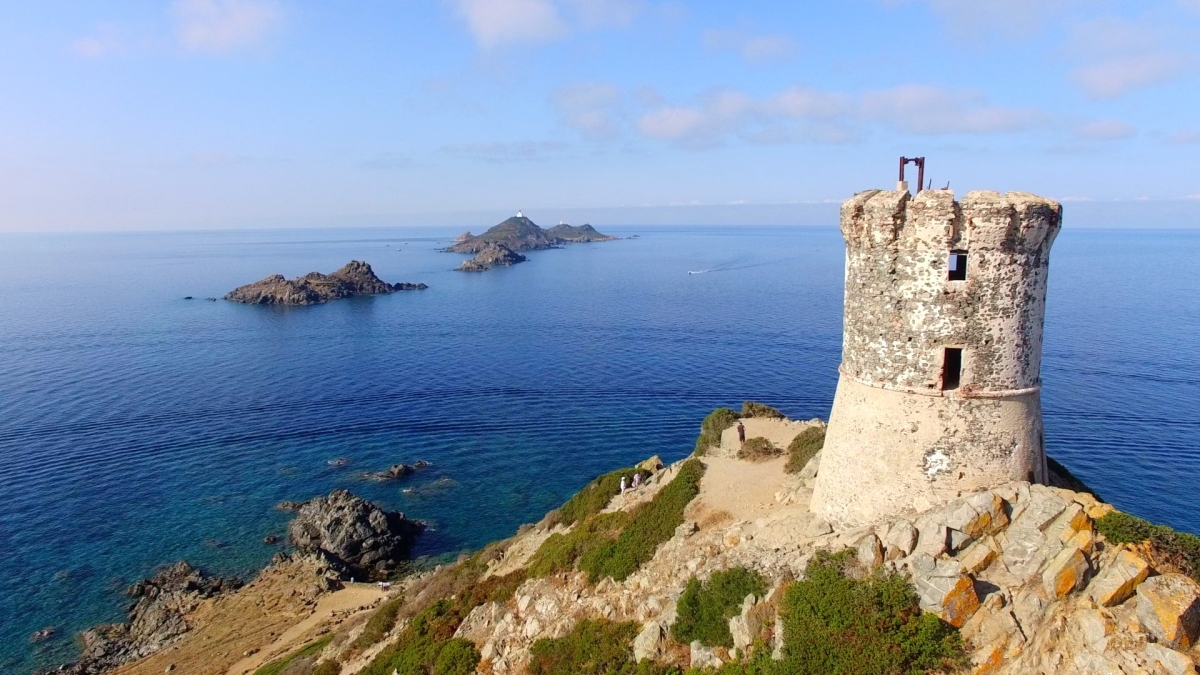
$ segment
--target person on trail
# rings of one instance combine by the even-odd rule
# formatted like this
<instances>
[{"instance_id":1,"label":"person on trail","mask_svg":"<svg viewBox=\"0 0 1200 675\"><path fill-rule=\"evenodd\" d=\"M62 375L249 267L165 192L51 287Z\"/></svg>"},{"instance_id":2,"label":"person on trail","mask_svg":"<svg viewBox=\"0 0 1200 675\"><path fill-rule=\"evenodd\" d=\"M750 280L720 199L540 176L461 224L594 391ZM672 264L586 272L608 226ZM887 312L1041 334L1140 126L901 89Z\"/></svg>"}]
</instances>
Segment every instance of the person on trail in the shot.
<instances>
[{"instance_id":1,"label":"person on trail","mask_svg":"<svg viewBox=\"0 0 1200 675\"><path fill-rule=\"evenodd\" d=\"M642 474L639 472L634 474L632 482L632 488L635 489L640 487L642 479Z\"/></svg>"},{"instance_id":2,"label":"person on trail","mask_svg":"<svg viewBox=\"0 0 1200 675\"><path fill-rule=\"evenodd\" d=\"M626 477L622 476L620 482L620 493L622 493L623 494L626 490Z\"/></svg>"},{"instance_id":3,"label":"person on trail","mask_svg":"<svg viewBox=\"0 0 1200 675\"><path fill-rule=\"evenodd\" d=\"M745 427L740 421L737 426L738 438L740 443L744 444L746 439L745 436Z\"/></svg>"}]
</instances>

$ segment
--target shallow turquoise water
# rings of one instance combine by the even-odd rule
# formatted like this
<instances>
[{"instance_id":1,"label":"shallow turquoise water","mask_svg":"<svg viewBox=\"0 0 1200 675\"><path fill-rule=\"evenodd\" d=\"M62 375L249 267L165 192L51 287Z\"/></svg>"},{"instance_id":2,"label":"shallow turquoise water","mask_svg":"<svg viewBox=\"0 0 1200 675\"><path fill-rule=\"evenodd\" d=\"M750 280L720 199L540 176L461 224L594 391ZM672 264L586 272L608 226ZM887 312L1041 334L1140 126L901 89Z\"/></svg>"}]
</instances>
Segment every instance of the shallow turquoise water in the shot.
<instances>
[{"instance_id":1,"label":"shallow turquoise water","mask_svg":"<svg viewBox=\"0 0 1200 675\"><path fill-rule=\"evenodd\" d=\"M418 229L0 237L0 519L0 671L17 673L72 657L69 637L36 647L27 642L30 632L52 624L69 633L122 616L121 588L162 564L183 558L216 572L245 573L263 565L277 549L260 542L286 525L274 504L343 487L435 524L418 551L431 556L478 546L539 518L596 474L658 453L670 461L689 453L701 418L713 407L760 399L797 418L828 415L839 360L843 247L836 228L658 228L613 232L640 238L533 253L530 264L474 275L451 272L463 257L437 252L457 232ZM1121 508L1198 532L1189 489L1200 463L1200 264L1200 233L1068 230L1055 244L1047 321L1044 400L1049 450ZM331 271L351 259L367 260L384 280L428 282L431 289L301 308L252 307L201 300L274 272ZM388 484L365 482L358 473L416 459L432 460L433 468L408 481ZM340 470L326 463L341 456L352 461Z\"/></svg>"}]
</instances>

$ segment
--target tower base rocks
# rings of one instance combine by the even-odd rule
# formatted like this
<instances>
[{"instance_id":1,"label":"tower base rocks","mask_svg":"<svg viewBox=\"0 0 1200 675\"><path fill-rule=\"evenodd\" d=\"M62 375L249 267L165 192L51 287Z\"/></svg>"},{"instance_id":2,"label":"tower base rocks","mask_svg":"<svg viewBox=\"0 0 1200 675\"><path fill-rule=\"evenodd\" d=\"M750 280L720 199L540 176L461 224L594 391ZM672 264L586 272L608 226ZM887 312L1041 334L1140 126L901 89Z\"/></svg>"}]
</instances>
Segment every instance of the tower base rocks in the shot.
<instances>
[{"instance_id":1,"label":"tower base rocks","mask_svg":"<svg viewBox=\"0 0 1200 675\"><path fill-rule=\"evenodd\" d=\"M843 374L838 384L811 506L812 510L830 522L852 525L869 523L910 510L923 511L967 493L1016 480L1045 482L1046 471L1039 389L970 396L940 392L918 393L863 384Z\"/></svg>"}]
</instances>

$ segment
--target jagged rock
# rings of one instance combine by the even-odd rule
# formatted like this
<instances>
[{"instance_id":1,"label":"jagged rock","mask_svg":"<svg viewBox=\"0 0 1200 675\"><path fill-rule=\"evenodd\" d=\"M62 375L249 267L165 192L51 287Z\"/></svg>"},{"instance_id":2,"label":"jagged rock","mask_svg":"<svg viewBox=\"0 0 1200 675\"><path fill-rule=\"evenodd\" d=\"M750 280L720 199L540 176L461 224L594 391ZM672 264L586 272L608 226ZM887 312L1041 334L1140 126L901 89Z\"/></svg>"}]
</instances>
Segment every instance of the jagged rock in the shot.
<instances>
[{"instance_id":1,"label":"jagged rock","mask_svg":"<svg viewBox=\"0 0 1200 675\"><path fill-rule=\"evenodd\" d=\"M472 234L469 230L454 238L454 242L459 243L470 240L476 236Z\"/></svg>"},{"instance_id":2,"label":"jagged rock","mask_svg":"<svg viewBox=\"0 0 1200 675\"><path fill-rule=\"evenodd\" d=\"M399 479L411 475L416 472L416 466L402 463L393 465L386 470L379 472L367 473L366 477L372 480L383 481Z\"/></svg>"},{"instance_id":3,"label":"jagged rock","mask_svg":"<svg viewBox=\"0 0 1200 675\"><path fill-rule=\"evenodd\" d=\"M997 545L991 536L984 539L976 541L964 550L957 559L968 574L977 574L988 567L997 557Z\"/></svg>"},{"instance_id":4,"label":"jagged rock","mask_svg":"<svg viewBox=\"0 0 1200 675\"><path fill-rule=\"evenodd\" d=\"M699 641L693 641L690 645L690 666L693 668L719 668L725 664L715 653L713 649L705 646Z\"/></svg>"},{"instance_id":5,"label":"jagged rock","mask_svg":"<svg viewBox=\"0 0 1200 675\"><path fill-rule=\"evenodd\" d=\"M953 626L961 628L980 606L980 601L974 589L974 582L957 561L944 559L936 559L922 554L912 561L912 580L923 609L936 613Z\"/></svg>"},{"instance_id":6,"label":"jagged rock","mask_svg":"<svg viewBox=\"0 0 1200 675\"><path fill-rule=\"evenodd\" d=\"M1149 563L1140 555L1130 550L1121 550L1089 586L1089 594L1098 605L1108 607L1119 605L1133 595L1137 586L1147 578L1150 568Z\"/></svg>"},{"instance_id":7,"label":"jagged rock","mask_svg":"<svg viewBox=\"0 0 1200 675\"><path fill-rule=\"evenodd\" d=\"M42 629L38 630L31 634L30 638L30 642L35 644L47 641L55 637L58 633L57 627L49 626Z\"/></svg>"},{"instance_id":8,"label":"jagged rock","mask_svg":"<svg viewBox=\"0 0 1200 675\"><path fill-rule=\"evenodd\" d=\"M130 610L128 623L99 625L80 634L83 650L80 660L59 671L73 675L94 675L157 652L178 639L190 629L186 616L204 600L239 588L242 584L237 578L208 577L185 562L181 561L159 571L153 577L131 585L125 593L136 601Z\"/></svg>"},{"instance_id":9,"label":"jagged rock","mask_svg":"<svg viewBox=\"0 0 1200 675\"><path fill-rule=\"evenodd\" d=\"M821 451L818 451L805 465L798 475L799 479L806 481L815 479L818 473L819 469L821 455Z\"/></svg>"},{"instance_id":10,"label":"jagged rock","mask_svg":"<svg viewBox=\"0 0 1200 675\"><path fill-rule=\"evenodd\" d=\"M367 263L359 261L352 261L332 274L326 275L316 272L288 281L284 276L276 274L257 282L236 288L225 296L226 300L248 304L306 305L321 303L331 300L362 295L383 294L404 290L417 290L427 288L426 284L389 284L379 279Z\"/></svg>"},{"instance_id":11,"label":"jagged rock","mask_svg":"<svg viewBox=\"0 0 1200 675\"><path fill-rule=\"evenodd\" d=\"M517 253L503 244L491 243L482 248L473 259L465 261L458 269L458 271L484 271L494 266L509 266L527 261L525 256Z\"/></svg>"},{"instance_id":12,"label":"jagged rock","mask_svg":"<svg viewBox=\"0 0 1200 675\"><path fill-rule=\"evenodd\" d=\"M635 661L640 661L644 659L655 660L660 655L663 642L666 636L663 626L657 622L650 622L645 624L642 630L634 640L632 645Z\"/></svg>"},{"instance_id":13,"label":"jagged rock","mask_svg":"<svg viewBox=\"0 0 1200 675\"><path fill-rule=\"evenodd\" d=\"M1147 643L1144 650L1148 661L1152 664L1156 664L1165 670L1168 675L1195 675L1196 671L1194 662L1189 656L1155 643Z\"/></svg>"},{"instance_id":14,"label":"jagged rock","mask_svg":"<svg viewBox=\"0 0 1200 675\"><path fill-rule=\"evenodd\" d=\"M887 534L884 541L887 551L887 560L894 560L905 557L911 554L915 548L918 540L918 533L911 523L905 520L901 520L892 525Z\"/></svg>"},{"instance_id":15,"label":"jagged rock","mask_svg":"<svg viewBox=\"0 0 1200 675\"><path fill-rule=\"evenodd\" d=\"M815 518L810 521L805 529L805 535L809 537L816 537L831 533L834 530L829 522L821 518Z\"/></svg>"},{"instance_id":16,"label":"jagged rock","mask_svg":"<svg viewBox=\"0 0 1200 675\"><path fill-rule=\"evenodd\" d=\"M1200 584L1181 574L1170 573L1148 579L1137 587L1137 616L1143 627L1158 641L1169 646L1187 648L1194 643L1200 630Z\"/></svg>"},{"instance_id":17,"label":"jagged rock","mask_svg":"<svg viewBox=\"0 0 1200 675\"><path fill-rule=\"evenodd\" d=\"M872 533L864 537L858 544L856 548L856 556L859 563L869 570L873 570L884 562L884 555L882 546L880 541L876 535Z\"/></svg>"},{"instance_id":18,"label":"jagged rock","mask_svg":"<svg viewBox=\"0 0 1200 675\"><path fill-rule=\"evenodd\" d=\"M1097 609L1080 610L1077 619L1080 633L1087 645L1097 645L1105 638L1113 633L1116 628L1115 622L1102 611Z\"/></svg>"},{"instance_id":19,"label":"jagged rock","mask_svg":"<svg viewBox=\"0 0 1200 675\"><path fill-rule=\"evenodd\" d=\"M740 614L729 619L729 627L733 640L735 648L744 653L754 642L762 631L764 618L766 613L757 598L752 593L744 599Z\"/></svg>"},{"instance_id":20,"label":"jagged rock","mask_svg":"<svg viewBox=\"0 0 1200 675\"><path fill-rule=\"evenodd\" d=\"M1086 554L1078 548L1073 547L1064 549L1049 562L1042 576L1044 586L1047 594L1053 599L1061 598L1085 585L1090 571L1090 565Z\"/></svg>"},{"instance_id":21,"label":"jagged rock","mask_svg":"<svg viewBox=\"0 0 1200 675\"><path fill-rule=\"evenodd\" d=\"M414 540L424 528L423 523L406 519L402 513L384 510L344 490L335 490L326 497L317 497L302 504L288 529L289 539L301 554L323 553L344 566L352 577L373 579L385 576L407 558Z\"/></svg>"},{"instance_id":22,"label":"jagged rock","mask_svg":"<svg viewBox=\"0 0 1200 675\"><path fill-rule=\"evenodd\" d=\"M654 472L661 470L664 466L662 459L657 455L655 455L637 464L635 468L639 469Z\"/></svg>"}]
</instances>

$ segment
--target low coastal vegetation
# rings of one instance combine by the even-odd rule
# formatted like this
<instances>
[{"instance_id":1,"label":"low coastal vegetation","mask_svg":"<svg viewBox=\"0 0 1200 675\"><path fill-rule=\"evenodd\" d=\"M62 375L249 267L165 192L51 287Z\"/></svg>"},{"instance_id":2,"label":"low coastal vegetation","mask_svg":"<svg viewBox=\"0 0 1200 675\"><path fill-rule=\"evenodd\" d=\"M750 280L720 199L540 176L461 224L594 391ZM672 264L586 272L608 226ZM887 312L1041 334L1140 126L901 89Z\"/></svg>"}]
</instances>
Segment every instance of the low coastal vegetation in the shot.
<instances>
[{"instance_id":1,"label":"low coastal vegetation","mask_svg":"<svg viewBox=\"0 0 1200 675\"><path fill-rule=\"evenodd\" d=\"M587 573L592 584L609 575L620 582L653 556L657 546L673 536L675 530L683 521L683 510L699 491L699 483L705 468L699 460L691 459L681 465L678 474L649 501L628 512L599 513L613 496L601 488L622 471L598 478L563 507L562 511L574 514L577 520L571 532L551 534L529 561L528 569L530 577L543 577L577 567Z\"/></svg>"},{"instance_id":2,"label":"low coastal vegetation","mask_svg":"<svg viewBox=\"0 0 1200 675\"><path fill-rule=\"evenodd\" d=\"M739 418L739 414L731 409L722 407L716 409L704 418L701 425L701 433L696 443L694 452L696 456L703 456L708 449L720 446L723 431L736 423Z\"/></svg>"},{"instance_id":3,"label":"low coastal vegetation","mask_svg":"<svg viewBox=\"0 0 1200 675\"><path fill-rule=\"evenodd\" d=\"M799 473L807 464L823 447L826 431L824 426L810 426L799 433L791 442L787 450L789 458L784 471L790 473Z\"/></svg>"},{"instance_id":4,"label":"low coastal vegetation","mask_svg":"<svg viewBox=\"0 0 1200 675\"><path fill-rule=\"evenodd\" d=\"M267 664L257 669L253 675L279 675L292 666L306 660L310 662L310 666L306 671L311 673L311 661L314 661L316 656L328 646L334 637L331 633L312 642L300 649L282 658Z\"/></svg>"},{"instance_id":5,"label":"low coastal vegetation","mask_svg":"<svg viewBox=\"0 0 1200 675\"><path fill-rule=\"evenodd\" d=\"M621 582L652 558L658 546L672 537L683 520L684 509L699 492L701 479L706 468L698 459L690 459L682 464L676 476L649 502L634 509L630 520L615 540L596 547L580 558L580 569L587 572L590 580L593 584L606 576Z\"/></svg>"},{"instance_id":6,"label":"low coastal vegetation","mask_svg":"<svg viewBox=\"0 0 1200 675\"><path fill-rule=\"evenodd\" d=\"M399 596L384 603L372 615L366 624L361 634L353 642L349 648L356 651L362 651L380 642L396 625L399 612L404 602L403 596Z\"/></svg>"},{"instance_id":7,"label":"low coastal vegetation","mask_svg":"<svg viewBox=\"0 0 1200 675\"><path fill-rule=\"evenodd\" d=\"M766 583L761 575L744 567L735 567L714 573L707 581L702 582L693 576L688 582L684 592L677 603L677 619L671 630L673 639L682 644L689 644L696 640L709 647L734 647L728 621L740 612L744 599L750 595L762 597L766 591Z\"/></svg>"},{"instance_id":8,"label":"low coastal vegetation","mask_svg":"<svg viewBox=\"0 0 1200 675\"><path fill-rule=\"evenodd\" d=\"M1096 529L1112 544L1139 544L1148 543L1152 554L1160 563L1164 563L1195 580L1200 581L1200 538L1195 535L1176 531L1168 526L1155 524L1140 518L1114 510L1096 521Z\"/></svg>"},{"instance_id":9,"label":"low coastal vegetation","mask_svg":"<svg viewBox=\"0 0 1200 675\"><path fill-rule=\"evenodd\" d=\"M737 455L738 459L753 461L760 461L775 458L784 452L767 439L762 437L755 437L746 440L739 449Z\"/></svg>"},{"instance_id":10,"label":"low coastal vegetation","mask_svg":"<svg viewBox=\"0 0 1200 675\"><path fill-rule=\"evenodd\" d=\"M752 401L745 401L743 405L740 417L745 418L757 418L786 419L786 416L778 410L770 406Z\"/></svg>"},{"instance_id":11,"label":"low coastal vegetation","mask_svg":"<svg viewBox=\"0 0 1200 675\"><path fill-rule=\"evenodd\" d=\"M570 525L593 516L605 508L614 496L620 492L620 483L622 478L626 478L627 484L631 484L633 476L640 473L643 479L650 476L651 472L634 468L626 468L599 476L568 500L558 511L555 521L564 525Z\"/></svg>"},{"instance_id":12,"label":"low coastal vegetation","mask_svg":"<svg viewBox=\"0 0 1200 675\"><path fill-rule=\"evenodd\" d=\"M573 630L561 639L538 639L531 648L530 675L679 675L679 668L644 660L635 664L631 643L641 628L637 622L615 622L603 619L586 619L577 623Z\"/></svg>"}]
</instances>

